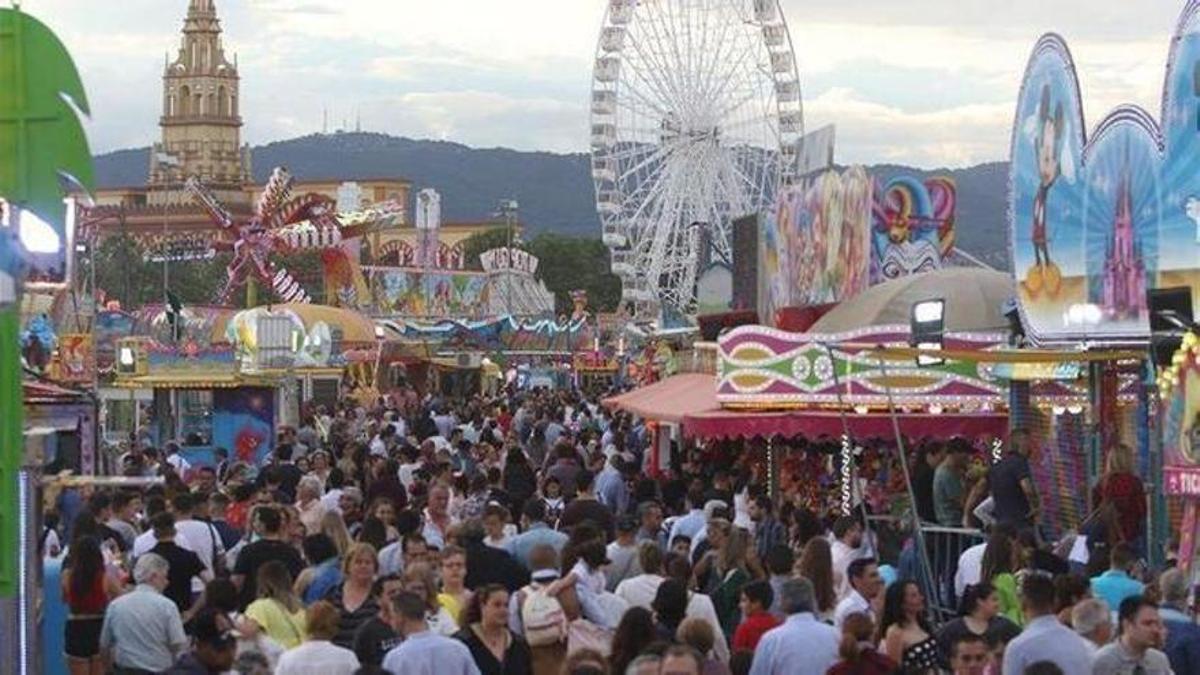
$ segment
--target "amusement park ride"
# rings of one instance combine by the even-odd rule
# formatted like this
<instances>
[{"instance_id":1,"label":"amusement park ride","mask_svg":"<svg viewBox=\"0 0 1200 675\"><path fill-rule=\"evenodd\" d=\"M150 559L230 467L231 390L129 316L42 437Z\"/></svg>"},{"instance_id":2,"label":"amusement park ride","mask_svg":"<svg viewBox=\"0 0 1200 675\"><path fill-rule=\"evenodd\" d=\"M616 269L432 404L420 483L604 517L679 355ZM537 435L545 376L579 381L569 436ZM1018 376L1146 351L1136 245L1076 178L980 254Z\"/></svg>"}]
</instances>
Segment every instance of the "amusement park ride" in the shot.
<instances>
[{"instance_id":1,"label":"amusement park ride","mask_svg":"<svg viewBox=\"0 0 1200 675\"><path fill-rule=\"evenodd\" d=\"M720 2L611 0L602 26L595 57L591 105L592 174L604 241L611 251L611 271L622 280L622 300L633 304L639 319L652 319L664 311L687 316L695 311L697 276L711 260L732 264L731 236L732 220L767 209L779 187L796 177L803 126L800 82L787 22L777 0L736 0Z\"/></svg>"}]
</instances>

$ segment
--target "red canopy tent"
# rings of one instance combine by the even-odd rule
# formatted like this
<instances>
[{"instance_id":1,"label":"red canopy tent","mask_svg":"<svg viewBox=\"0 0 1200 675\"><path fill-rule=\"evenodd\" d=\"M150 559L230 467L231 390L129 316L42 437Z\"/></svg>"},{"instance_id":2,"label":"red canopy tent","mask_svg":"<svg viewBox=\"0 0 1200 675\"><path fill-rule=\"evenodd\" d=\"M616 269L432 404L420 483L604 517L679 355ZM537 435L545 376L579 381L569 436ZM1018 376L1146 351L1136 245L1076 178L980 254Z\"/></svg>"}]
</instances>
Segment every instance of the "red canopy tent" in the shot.
<instances>
[{"instance_id":1,"label":"red canopy tent","mask_svg":"<svg viewBox=\"0 0 1200 675\"><path fill-rule=\"evenodd\" d=\"M602 402L606 407L624 410L650 420L680 424L690 415L719 411L720 406L716 398L716 378L708 374L690 373L671 376L659 382L606 399Z\"/></svg>"}]
</instances>

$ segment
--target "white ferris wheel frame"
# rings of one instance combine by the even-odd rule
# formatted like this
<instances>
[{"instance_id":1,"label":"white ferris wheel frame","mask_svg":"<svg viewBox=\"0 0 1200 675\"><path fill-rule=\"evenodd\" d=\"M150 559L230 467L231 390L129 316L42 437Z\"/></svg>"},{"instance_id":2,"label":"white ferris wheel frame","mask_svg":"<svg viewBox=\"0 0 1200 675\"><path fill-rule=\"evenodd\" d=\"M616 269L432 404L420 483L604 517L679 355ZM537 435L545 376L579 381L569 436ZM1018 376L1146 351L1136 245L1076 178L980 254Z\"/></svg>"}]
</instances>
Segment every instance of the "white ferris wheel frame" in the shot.
<instances>
[{"instance_id":1,"label":"white ferris wheel frame","mask_svg":"<svg viewBox=\"0 0 1200 675\"><path fill-rule=\"evenodd\" d=\"M591 105L592 174L603 239L610 250L612 271L622 280L622 302L633 302L640 316L654 315L666 306L685 315L693 310L700 252L706 247L715 259L732 264L731 223L735 218L761 212L770 204L778 188L796 176L803 128L802 95L792 40L779 0L609 0L596 48Z\"/></svg>"}]
</instances>

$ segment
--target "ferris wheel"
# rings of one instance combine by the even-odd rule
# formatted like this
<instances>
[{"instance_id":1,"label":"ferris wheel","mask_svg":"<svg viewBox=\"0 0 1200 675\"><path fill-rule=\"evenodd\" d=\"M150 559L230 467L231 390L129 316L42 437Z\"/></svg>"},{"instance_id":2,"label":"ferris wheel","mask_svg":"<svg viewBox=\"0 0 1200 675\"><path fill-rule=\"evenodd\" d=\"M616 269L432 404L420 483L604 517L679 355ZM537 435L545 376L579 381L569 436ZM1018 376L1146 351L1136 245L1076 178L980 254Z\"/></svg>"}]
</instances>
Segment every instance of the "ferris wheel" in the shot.
<instances>
[{"instance_id":1,"label":"ferris wheel","mask_svg":"<svg viewBox=\"0 0 1200 675\"><path fill-rule=\"evenodd\" d=\"M596 50L591 107L592 174L604 241L611 253L611 269L622 281L622 301L634 303L638 315L647 318L666 308L684 314L693 312L698 269L710 260L732 264L731 224L734 219L761 211L770 203L778 186L795 175L803 126L800 83L790 35L778 0L610 0Z\"/></svg>"}]
</instances>

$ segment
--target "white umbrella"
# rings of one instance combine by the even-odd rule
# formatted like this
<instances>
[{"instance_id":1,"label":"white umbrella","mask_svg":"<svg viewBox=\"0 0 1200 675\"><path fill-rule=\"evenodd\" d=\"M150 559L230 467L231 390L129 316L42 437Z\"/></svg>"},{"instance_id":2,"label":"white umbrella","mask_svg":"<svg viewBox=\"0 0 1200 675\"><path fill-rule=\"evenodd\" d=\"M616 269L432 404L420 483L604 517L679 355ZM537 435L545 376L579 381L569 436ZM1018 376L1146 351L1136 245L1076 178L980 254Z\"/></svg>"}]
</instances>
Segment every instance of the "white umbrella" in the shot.
<instances>
[{"instance_id":1,"label":"white umbrella","mask_svg":"<svg viewBox=\"0 0 1200 675\"><path fill-rule=\"evenodd\" d=\"M1008 331L1009 324L1001 307L1015 295L1014 282L1009 274L980 268L950 268L942 270L912 275L874 286L856 296L842 302L814 324L808 332L828 334L843 333L871 326L909 325L912 306L919 301L945 299L945 331L950 332L981 332Z\"/></svg>"}]
</instances>

